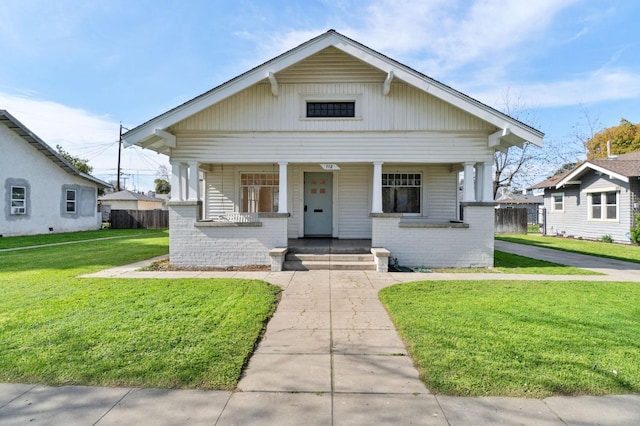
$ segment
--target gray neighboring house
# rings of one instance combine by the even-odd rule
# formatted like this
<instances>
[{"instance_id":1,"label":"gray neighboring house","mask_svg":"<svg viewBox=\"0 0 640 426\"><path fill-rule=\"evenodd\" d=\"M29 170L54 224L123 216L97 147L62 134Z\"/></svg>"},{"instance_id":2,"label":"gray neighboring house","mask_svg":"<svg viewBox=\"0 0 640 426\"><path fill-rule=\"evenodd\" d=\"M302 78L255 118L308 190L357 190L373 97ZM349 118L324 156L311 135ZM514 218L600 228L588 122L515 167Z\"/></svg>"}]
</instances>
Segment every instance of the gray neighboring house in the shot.
<instances>
[{"instance_id":1,"label":"gray neighboring house","mask_svg":"<svg viewBox=\"0 0 640 426\"><path fill-rule=\"evenodd\" d=\"M610 235L615 243L630 243L629 234L630 228L634 226L633 215L640 212L640 151L603 159L589 160L572 170L550 178L531 187L544 190L544 206L546 210L546 234L551 235L562 235L597 240L606 235Z\"/></svg>"},{"instance_id":2,"label":"gray neighboring house","mask_svg":"<svg viewBox=\"0 0 640 426\"><path fill-rule=\"evenodd\" d=\"M543 196L530 194L521 194L505 193L496 199L497 208L526 208L527 210L528 223L538 223L538 208L543 205Z\"/></svg>"},{"instance_id":3,"label":"gray neighboring house","mask_svg":"<svg viewBox=\"0 0 640 426\"><path fill-rule=\"evenodd\" d=\"M91 230L99 229L101 225L101 216L97 209L97 195L99 189L112 187L107 183L81 172L14 117L5 110L0 111L0 236L10 236Z\"/></svg>"}]
</instances>

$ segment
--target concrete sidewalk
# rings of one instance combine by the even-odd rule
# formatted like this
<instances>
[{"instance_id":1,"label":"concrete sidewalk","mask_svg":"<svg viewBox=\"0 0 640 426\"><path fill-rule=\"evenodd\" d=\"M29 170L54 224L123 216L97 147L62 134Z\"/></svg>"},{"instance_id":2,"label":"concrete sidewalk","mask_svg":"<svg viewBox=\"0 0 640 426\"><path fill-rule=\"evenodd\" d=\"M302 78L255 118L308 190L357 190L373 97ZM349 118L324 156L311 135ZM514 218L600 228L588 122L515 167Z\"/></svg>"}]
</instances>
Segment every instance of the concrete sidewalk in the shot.
<instances>
[{"instance_id":1,"label":"concrete sidewalk","mask_svg":"<svg viewBox=\"0 0 640 426\"><path fill-rule=\"evenodd\" d=\"M220 276L264 279L283 288L282 299L235 392L114 388L54 387L0 384L0 425L29 424L100 425L121 424L312 425L388 424L465 425L523 424L536 425L640 425L640 395L629 395L598 397L555 397L543 399L497 398L467 398L433 395L424 386L377 295L381 288L401 282L423 279L448 279L463 276L467 279L547 279L539 276L507 276L499 274L431 274L321 271L299 272L139 272L140 264L106 271L90 276L167 278ZM609 280L609 276L599 276L599 280Z\"/></svg>"}]
</instances>

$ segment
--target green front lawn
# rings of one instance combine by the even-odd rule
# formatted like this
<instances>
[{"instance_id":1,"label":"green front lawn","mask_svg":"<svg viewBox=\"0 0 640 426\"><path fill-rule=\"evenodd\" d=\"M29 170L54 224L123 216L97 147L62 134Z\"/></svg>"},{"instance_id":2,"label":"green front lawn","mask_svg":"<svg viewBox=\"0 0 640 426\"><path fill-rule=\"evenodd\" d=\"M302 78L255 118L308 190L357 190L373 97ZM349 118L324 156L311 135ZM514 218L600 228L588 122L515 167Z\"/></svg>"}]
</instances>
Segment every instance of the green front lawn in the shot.
<instances>
[{"instance_id":1,"label":"green front lawn","mask_svg":"<svg viewBox=\"0 0 640 426\"><path fill-rule=\"evenodd\" d=\"M552 395L594 395L640 393L640 286L636 283L570 282L543 282L457 281L453 282L420 282L397 285L383 289L380 297L404 340L426 386L434 393L468 396L495 395L541 397Z\"/></svg>"},{"instance_id":2,"label":"green front lawn","mask_svg":"<svg viewBox=\"0 0 640 426\"><path fill-rule=\"evenodd\" d=\"M176 388L231 389L236 385L244 365L253 349L266 321L273 314L279 289L262 281L221 279L81 279L79 275L168 253L167 232L133 230L129 232L99 231L98 237L116 236L120 238L0 253L0 382L18 382L57 385L68 384ZM61 233L61 241L75 238Z\"/></svg>"},{"instance_id":3,"label":"green front lawn","mask_svg":"<svg viewBox=\"0 0 640 426\"><path fill-rule=\"evenodd\" d=\"M554 237L537 235L496 235L495 238L499 240L565 251L582 254L591 255L638 263L640 263L640 246L625 245L591 241L579 240L571 238Z\"/></svg>"}]
</instances>

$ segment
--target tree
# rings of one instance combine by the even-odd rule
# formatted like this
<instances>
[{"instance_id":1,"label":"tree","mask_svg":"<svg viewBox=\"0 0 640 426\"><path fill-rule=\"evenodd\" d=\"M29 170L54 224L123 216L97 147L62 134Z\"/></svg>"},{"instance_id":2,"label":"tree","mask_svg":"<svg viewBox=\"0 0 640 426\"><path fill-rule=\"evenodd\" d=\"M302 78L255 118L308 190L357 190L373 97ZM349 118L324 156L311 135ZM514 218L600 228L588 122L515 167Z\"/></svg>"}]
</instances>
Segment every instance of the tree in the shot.
<instances>
[{"instance_id":1,"label":"tree","mask_svg":"<svg viewBox=\"0 0 640 426\"><path fill-rule=\"evenodd\" d=\"M56 148L59 154L64 158L77 169L82 173L91 174L92 170L93 170L92 166L88 165L88 160L79 158L72 155L63 149L60 145L56 145Z\"/></svg>"},{"instance_id":2,"label":"tree","mask_svg":"<svg viewBox=\"0 0 640 426\"><path fill-rule=\"evenodd\" d=\"M605 158L610 154L614 155L640 151L640 124L634 124L623 118L622 118L619 125L607 128L598 132L585 142L587 150L587 158L592 159ZM610 153L607 147L607 143L610 143Z\"/></svg>"},{"instance_id":3,"label":"tree","mask_svg":"<svg viewBox=\"0 0 640 426\"><path fill-rule=\"evenodd\" d=\"M500 188L526 187L534 182L528 182L530 166L537 161L540 153L536 146L526 141L521 148L513 146L504 151L498 150L494 153L494 174L493 197L495 199ZM514 118L524 122L533 127L535 120L532 113L526 110L523 103L520 95L513 96L508 88L503 95L502 104L502 111L506 114Z\"/></svg>"},{"instance_id":4,"label":"tree","mask_svg":"<svg viewBox=\"0 0 640 426\"><path fill-rule=\"evenodd\" d=\"M155 187L155 192L158 194L169 194L171 189L171 187L168 181L164 179L158 178L157 177L154 181Z\"/></svg>"}]
</instances>

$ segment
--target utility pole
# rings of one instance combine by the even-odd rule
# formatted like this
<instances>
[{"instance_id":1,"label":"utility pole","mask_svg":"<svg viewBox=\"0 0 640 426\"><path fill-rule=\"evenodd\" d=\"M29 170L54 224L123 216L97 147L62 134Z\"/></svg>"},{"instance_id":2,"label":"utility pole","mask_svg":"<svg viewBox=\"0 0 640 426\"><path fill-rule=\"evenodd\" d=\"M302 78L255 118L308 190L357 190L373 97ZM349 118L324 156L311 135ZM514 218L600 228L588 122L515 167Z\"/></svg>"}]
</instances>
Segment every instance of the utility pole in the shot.
<instances>
[{"instance_id":1,"label":"utility pole","mask_svg":"<svg viewBox=\"0 0 640 426\"><path fill-rule=\"evenodd\" d=\"M123 127L121 123L120 122L119 135L118 157L117 164L117 180L116 191L120 191L121 189L120 183L121 167L121 153L123 140L122 137L123 131Z\"/></svg>"}]
</instances>

